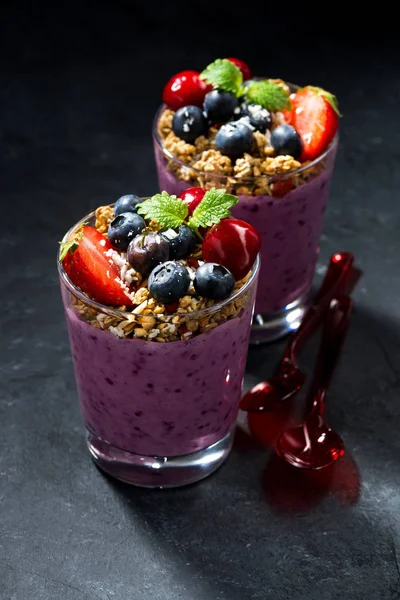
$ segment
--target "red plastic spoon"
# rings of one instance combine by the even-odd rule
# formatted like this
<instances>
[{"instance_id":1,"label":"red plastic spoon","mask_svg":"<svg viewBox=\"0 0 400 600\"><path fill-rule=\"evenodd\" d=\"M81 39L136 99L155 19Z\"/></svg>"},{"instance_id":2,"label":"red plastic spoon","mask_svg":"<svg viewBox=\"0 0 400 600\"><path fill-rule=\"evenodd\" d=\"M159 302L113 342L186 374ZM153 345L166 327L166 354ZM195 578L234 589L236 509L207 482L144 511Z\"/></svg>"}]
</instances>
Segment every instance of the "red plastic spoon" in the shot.
<instances>
[{"instance_id":1,"label":"red plastic spoon","mask_svg":"<svg viewBox=\"0 0 400 600\"><path fill-rule=\"evenodd\" d=\"M252 387L243 397L240 404L240 408L245 411L258 412L266 412L276 410L282 402L286 401L299 391L304 384L306 377L297 364L297 353L322 321L326 309L332 299L339 294L349 295L355 286L361 275L361 271L353 266L355 256L347 251L332 255L326 274L320 287L296 332L292 334L281 361L272 377Z\"/></svg>"},{"instance_id":2,"label":"red plastic spoon","mask_svg":"<svg viewBox=\"0 0 400 600\"><path fill-rule=\"evenodd\" d=\"M325 315L321 344L317 360L317 364L307 400L307 405L312 407L304 423L300 426L287 430L280 435L276 443L276 452L283 459L294 466L310 469L320 469L329 465L344 454L344 446L342 438L326 424L324 417L326 394L332 378L348 328L353 304L349 297L343 296L332 301Z\"/></svg>"}]
</instances>

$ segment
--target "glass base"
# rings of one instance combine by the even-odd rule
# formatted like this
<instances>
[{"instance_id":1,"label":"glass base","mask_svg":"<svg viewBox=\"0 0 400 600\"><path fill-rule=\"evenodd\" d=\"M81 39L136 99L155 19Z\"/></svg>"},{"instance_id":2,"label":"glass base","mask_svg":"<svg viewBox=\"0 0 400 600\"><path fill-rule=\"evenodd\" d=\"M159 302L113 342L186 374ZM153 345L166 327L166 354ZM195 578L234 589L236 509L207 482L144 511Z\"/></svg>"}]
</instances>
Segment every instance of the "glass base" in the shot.
<instances>
[{"instance_id":1,"label":"glass base","mask_svg":"<svg viewBox=\"0 0 400 600\"><path fill-rule=\"evenodd\" d=\"M309 295L307 292L278 312L263 314L254 314L251 331L250 344L260 344L275 341L295 331L299 326L306 310L309 304Z\"/></svg>"},{"instance_id":2,"label":"glass base","mask_svg":"<svg viewBox=\"0 0 400 600\"><path fill-rule=\"evenodd\" d=\"M125 483L147 488L169 488L178 487L190 484L205 478L219 468L229 455L233 444L234 432L228 433L223 439L208 447L191 454L173 457L166 457L146 456L124 451L106 442L87 430L87 444L90 454L98 467L113 477Z\"/></svg>"}]
</instances>

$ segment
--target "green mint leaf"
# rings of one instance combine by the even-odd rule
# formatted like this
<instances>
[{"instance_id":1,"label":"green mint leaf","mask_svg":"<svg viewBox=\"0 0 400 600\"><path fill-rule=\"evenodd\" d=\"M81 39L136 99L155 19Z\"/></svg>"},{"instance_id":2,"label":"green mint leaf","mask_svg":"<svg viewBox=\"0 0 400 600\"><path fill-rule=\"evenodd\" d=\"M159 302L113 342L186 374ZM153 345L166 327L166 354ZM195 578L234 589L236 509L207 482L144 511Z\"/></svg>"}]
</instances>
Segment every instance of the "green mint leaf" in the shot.
<instances>
[{"instance_id":1,"label":"green mint leaf","mask_svg":"<svg viewBox=\"0 0 400 600\"><path fill-rule=\"evenodd\" d=\"M272 112L277 111L281 111L286 108L290 108L290 102L289 95L279 84L266 80L262 80L260 81L254 81L247 86L246 93L247 99L252 103L260 105L264 108Z\"/></svg>"},{"instance_id":2,"label":"green mint leaf","mask_svg":"<svg viewBox=\"0 0 400 600\"><path fill-rule=\"evenodd\" d=\"M155 195L149 199L144 201L137 205L137 213L144 215L145 218L157 221L159 225L169 228L176 228L182 225L188 214L188 209L186 204L180 200L174 195L169 195L165 190L160 193Z\"/></svg>"},{"instance_id":3,"label":"green mint leaf","mask_svg":"<svg viewBox=\"0 0 400 600\"><path fill-rule=\"evenodd\" d=\"M74 253L78 247L81 240L83 236L83 226L76 232L75 232L71 239L61 242L59 242L60 246L59 258L59 262L63 262L68 253Z\"/></svg>"},{"instance_id":4,"label":"green mint leaf","mask_svg":"<svg viewBox=\"0 0 400 600\"><path fill-rule=\"evenodd\" d=\"M215 88L236 94L239 92L243 81L243 77L241 71L237 66L227 59L217 59L205 68L200 75L199 77Z\"/></svg>"},{"instance_id":5,"label":"green mint leaf","mask_svg":"<svg viewBox=\"0 0 400 600\"><path fill-rule=\"evenodd\" d=\"M238 203L238 197L230 194L226 193L225 189L220 189L212 188L205 194L200 204L197 206L189 220L188 224L192 229L196 230L200 227L208 227L219 222L222 219L230 216L230 208Z\"/></svg>"},{"instance_id":6,"label":"green mint leaf","mask_svg":"<svg viewBox=\"0 0 400 600\"><path fill-rule=\"evenodd\" d=\"M336 96L329 92L321 88L313 86L305 86L307 87L302 89L307 89L312 91L313 92L317 95L322 96L330 105L339 117L342 117L342 114L340 113L338 100Z\"/></svg>"}]
</instances>

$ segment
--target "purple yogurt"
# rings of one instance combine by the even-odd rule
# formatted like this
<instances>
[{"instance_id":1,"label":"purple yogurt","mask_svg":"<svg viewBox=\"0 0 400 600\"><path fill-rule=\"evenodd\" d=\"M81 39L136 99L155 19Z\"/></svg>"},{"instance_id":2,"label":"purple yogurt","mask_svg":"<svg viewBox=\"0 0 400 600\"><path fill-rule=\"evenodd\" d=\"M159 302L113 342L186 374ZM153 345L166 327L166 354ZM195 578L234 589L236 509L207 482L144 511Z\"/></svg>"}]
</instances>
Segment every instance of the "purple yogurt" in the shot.
<instances>
[{"instance_id":1,"label":"purple yogurt","mask_svg":"<svg viewBox=\"0 0 400 600\"><path fill-rule=\"evenodd\" d=\"M239 196L239 202L232 210L233 217L247 221L257 228L262 238L260 278L260 283L257 295L255 313L266 314L278 311L300 298L308 294L311 288L320 247L320 240L325 210L329 195L332 169L328 167L317 176L289 192L282 198L272 198L268 196Z\"/></svg>"},{"instance_id":2,"label":"purple yogurt","mask_svg":"<svg viewBox=\"0 0 400 600\"><path fill-rule=\"evenodd\" d=\"M325 210L329 195L337 145L336 138L330 148L307 168L317 165L323 160L325 165L316 176L312 177L280 198L268 196L254 196L238 195L239 201L231 210L233 217L247 221L257 228L262 237L261 264L255 311L258 315L277 312L299 299L307 297L311 288L320 246L320 240ZM155 137L154 146L159 188L177 196L190 186L197 185L177 178L167 167L169 163L160 147L160 143ZM219 177L219 187L224 187L226 177ZM216 176L210 173L206 177L215 184Z\"/></svg>"},{"instance_id":3,"label":"purple yogurt","mask_svg":"<svg viewBox=\"0 0 400 600\"><path fill-rule=\"evenodd\" d=\"M66 303L66 318L81 409L86 427L94 434L121 450L147 456L178 456L192 453L212 445L226 436L235 426L241 394L248 347L254 300L254 295L251 291L249 301L239 316L189 340L163 343L138 339L120 339L108 331L102 331L81 320L75 310Z\"/></svg>"}]
</instances>

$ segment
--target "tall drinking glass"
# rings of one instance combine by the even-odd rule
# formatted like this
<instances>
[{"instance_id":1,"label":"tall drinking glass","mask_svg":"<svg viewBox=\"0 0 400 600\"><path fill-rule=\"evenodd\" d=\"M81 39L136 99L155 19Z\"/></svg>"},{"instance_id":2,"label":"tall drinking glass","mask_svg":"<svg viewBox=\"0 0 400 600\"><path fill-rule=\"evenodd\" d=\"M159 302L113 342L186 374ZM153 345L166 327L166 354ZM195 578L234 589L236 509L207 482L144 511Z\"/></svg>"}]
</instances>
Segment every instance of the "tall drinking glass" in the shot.
<instances>
[{"instance_id":1,"label":"tall drinking glass","mask_svg":"<svg viewBox=\"0 0 400 600\"><path fill-rule=\"evenodd\" d=\"M183 151L184 147L167 148L163 140L162 119L166 106L161 106L154 120L153 127L154 151L159 187L171 194L178 195L189 187L199 186L209 189L213 187L223 188L239 197L239 203L232 208L232 216L247 221L257 228L262 237L261 264L255 311L252 327L251 342L267 342L281 337L297 328L308 305L319 251L325 210L328 201L338 142L338 133L327 149L316 159L289 172L285 172L286 165L282 162L282 173L256 176L247 174L244 162L241 175L222 174L214 169L211 155L208 169L198 169L188 164L188 160Z\"/></svg>"},{"instance_id":2,"label":"tall drinking glass","mask_svg":"<svg viewBox=\"0 0 400 600\"><path fill-rule=\"evenodd\" d=\"M242 389L259 269L258 256L246 282L227 299L202 310L164 314L136 309L134 313L114 309L92 300L72 284L59 261L58 268L80 405L87 436L88 449L96 464L107 473L125 482L146 487L174 487L200 480L214 471L225 461L231 450ZM94 224L93 212L75 225L65 236L64 241L84 223ZM179 327L188 332L188 338L169 342L169 337Z\"/></svg>"}]
</instances>

